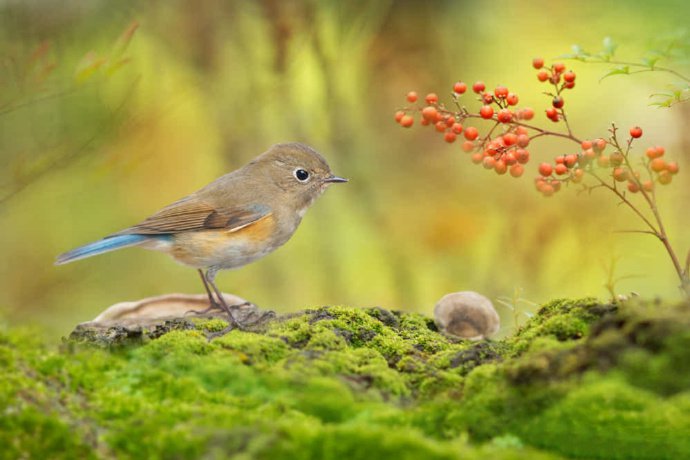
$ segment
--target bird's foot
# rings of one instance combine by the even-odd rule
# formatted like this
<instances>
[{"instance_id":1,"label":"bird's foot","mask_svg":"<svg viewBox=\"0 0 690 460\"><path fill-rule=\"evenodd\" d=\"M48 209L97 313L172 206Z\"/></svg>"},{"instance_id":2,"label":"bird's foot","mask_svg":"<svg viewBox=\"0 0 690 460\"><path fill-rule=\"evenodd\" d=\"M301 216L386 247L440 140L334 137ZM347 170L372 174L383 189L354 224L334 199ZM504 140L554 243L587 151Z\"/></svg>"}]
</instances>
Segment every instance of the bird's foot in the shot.
<instances>
[{"instance_id":1,"label":"bird's foot","mask_svg":"<svg viewBox=\"0 0 690 460\"><path fill-rule=\"evenodd\" d=\"M214 310L216 310L225 311L223 307L219 304L216 302L212 302L209 307L203 310L189 310L184 313L184 316L187 316L189 314L193 314L198 316L205 315Z\"/></svg>"}]
</instances>

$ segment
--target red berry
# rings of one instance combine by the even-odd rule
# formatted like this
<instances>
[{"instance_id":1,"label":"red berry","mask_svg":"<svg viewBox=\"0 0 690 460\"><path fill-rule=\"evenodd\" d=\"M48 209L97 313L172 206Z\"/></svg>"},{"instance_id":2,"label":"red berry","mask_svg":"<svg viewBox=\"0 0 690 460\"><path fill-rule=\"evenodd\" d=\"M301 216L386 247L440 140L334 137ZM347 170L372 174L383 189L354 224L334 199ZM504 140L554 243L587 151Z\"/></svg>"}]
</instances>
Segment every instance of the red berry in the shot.
<instances>
[{"instance_id":1,"label":"red berry","mask_svg":"<svg viewBox=\"0 0 690 460\"><path fill-rule=\"evenodd\" d=\"M555 173L558 175L562 175L566 173L567 173L568 169L566 165L564 164L557 164L554 169Z\"/></svg>"},{"instance_id":2,"label":"red berry","mask_svg":"<svg viewBox=\"0 0 690 460\"><path fill-rule=\"evenodd\" d=\"M441 132L445 132L446 128L446 123L442 121L438 121L435 125L436 131Z\"/></svg>"},{"instance_id":3,"label":"red berry","mask_svg":"<svg viewBox=\"0 0 690 460\"><path fill-rule=\"evenodd\" d=\"M511 176L517 178L523 175L524 171L524 167L521 164L517 163L518 164L513 164L510 168L510 172Z\"/></svg>"},{"instance_id":4,"label":"red berry","mask_svg":"<svg viewBox=\"0 0 690 460\"><path fill-rule=\"evenodd\" d=\"M485 89L485 85L483 82L479 81L478 81L474 83L472 88L475 93L480 93L484 91Z\"/></svg>"},{"instance_id":5,"label":"red berry","mask_svg":"<svg viewBox=\"0 0 690 460\"><path fill-rule=\"evenodd\" d=\"M546 183L541 187L540 191L544 194L543 195L547 197L552 196L555 191L555 188L550 184L546 184Z\"/></svg>"},{"instance_id":6,"label":"red berry","mask_svg":"<svg viewBox=\"0 0 690 460\"><path fill-rule=\"evenodd\" d=\"M607 144L605 140L600 138L594 141L594 149L596 152L600 152L604 150Z\"/></svg>"},{"instance_id":7,"label":"red berry","mask_svg":"<svg viewBox=\"0 0 690 460\"><path fill-rule=\"evenodd\" d=\"M461 134L463 130L463 128L462 124L455 122L452 126L451 128L454 133L457 134Z\"/></svg>"},{"instance_id":8,"label":"red berry","mask_svg":"<svg viewBox=\"0 0 690 460\"><path fill-rule=\"evenodd\" d=\"M484 157L483 153L479 152L477 152L473 154L472 153L471 160L474 164L478 164L483 162Z\"/></svg>"},{"instance_id":9,"label":"red berry","mask_svg":"<svg viewBox=\"0 0 690 460\"><path fill-rule=\"evenodd\" d=\"M416 102L418 98L418 94L416 92L412 91L409 91L407 95L407 101L411 103L415 103Z\"/></svg>"},{"instance_id":10,"label":"red berry","mask_svg":"<svg viewBox=\"0 0 690 460\"><path fill-rule=\"evenodd\" d=\"M506 97L506 101L509 105L513 106L518 104L519 99L516 93L509 93Z\"/></svg>"},{"instance_id":11,"label":"red berry","mask_svg":"<svg viewBox=\"0 0 690 460\"><path fill-rule=\"evenodd\" d=\"M679 167L677 163L675 162L668 162L666 166L667 171L671 174L677 174L679 170Z\"/></svg>"},{"instance_id":12,"label":"red berry","mask_svg":"<svg viewBox=\"0 0 690 460\"><path fill-rule=\"evenodd\" d=\"M543 70L542 70L537 73L537 77L539 81L544 82L549 79L549 75L547 71Z\"/></svg>"},{"instance_id":13,"label":"red berry","mask_svg":"<svg viewBox=\"0 0 690 460\"><path fill-rule=\"evenodd\" d=\"M510 146L516 144L518 140L518 136L512 132L508 132L503 135L503 139L504 143L506 146Z\"/></svg>"},{"instance_id":14,"label":"red berry","mask_svg":"<svg viewBox=\"0 0 690 460\"><path fill-rule=\"evenodd\" d=\"M485 119L489 119L493 117L494 111L492 107L488 105L485 105L481 107L480 112L481 117Z\"/></svg>"},{"instance_id":15,"label":"red berry","mask_svg":"<svg viewBox=\"0 0 690 460\"><path fill-rule=\"evenodd\" d=\"M555 108L550 108L546 109L546 116L550 119L554 121L558 121L558 113Z\"/></svg>"},{"instance_id":16,"label":"red berry","mask_svg":"<svg viewBox=\"0 0 690 460\"><path fill-rule=\"evenodd\" d=\"M544 65L544 59L542 58L534 58L532 62L532 66L536 69L541 69Z\"/></svg>"},{"instance_id":17,"label":"red berry","mask_svg":"<svg viewBox=\"0 0 690 460\"><path fill-rule=\"evenodd\" d=\"M424 126L428 126L430 123L428 119L423 118L420 120L420 124Z\"/></svg>"},{"instance_id":18,"label":"red berry","mask_svg":"<svg viewBox=\"0 0 690 460\"><path fill-rule=\"evenodd\" d=\"M636 193L639 192L640 189L637 183L638 182L630 181L627 186L628 190L632 193Z\"/></svg>"},{"instance_id":19,"label":"red berry","mask_svg":"<svg viewBox=\"0 0 690 460\"><path fill-rule=\"evenodd\" d=\"M482 100L484 104L491 104L494 100L494 99L493 95L487 92L486 92L482 94Z\"/></svg>"},{"instance_id":20,"label":"red berry","mask_svg":"<svg viewBox=\"0 0 690 460\"><path fill-rule=\"evenodd\" d=\"M551 164L547 163L544 162L539 165L538 171L541 175L546 177L551 175L553 171L553 168Z\"/></svg>"},{"instance_id":21,"label":"red berry","mask_svg":"<svg viewBox=\"0 0 690 460\"><path fill-rule=\"evenodd\" d=\"M451 131L447 132L446 132L444 136L444 140L449 143L451 143L455 141L457 136L457 134Z\"/></svg>"},{"instance_id":22,"label":"red berry","mask_svg":"<svg viewBox=\"0 0 690 460\"><path fill-rule=\"evenodd\" d=\"M453 89L455 93L460 94L466 93L467 87L466 83L462 82L456 82L454 85Z\"/></svg>"},{"instance_id":23,"label":"red berry","mask_svg":"<svg viewBox=\"0 0 690 460\"><path fill-rule=\"evenodd\" d=\"M478 138L479 133L477 128L472 126L470 126L464 129L464 137L469 141L473 141Z\"/></svg>"},{"instance_id":24,"label":"red berry","mask_svg":"<svg viewBox=\"0 0 690 460\"><path fill-rule=\"evenodd\" d=\"M414 122L414 118L409 115L405 115L401 118L400 122L401 126L408 128L412 126Z\"/></svg>"},{"instance_id":25,"label":"red berry","mask_svg":"<svg viewBox=\"0 0 690 460\"><path fill-rule=\"evenodd\" d=\"M509 166L513 165L517 163L517 159L514 153L512 152L508 152L503 155L503 161Z\"/></svg>"},{"instance_id":26,"label":"red berry","mask_svg":"<svg viewBox=\"0 0 690 460\"><path fill-rule=\"evenodd\" d=\"M570 71L565 72L563 76L564 81L567 82L574 82L576 75L572 70L568 70Z\"/></svg>"},{"instance_id":27,"label":"red berry","mask_svg":"<svg viewBox=\"0 0 690 460\"><path fill-rule=\"evenodd\" d=\"M474 143L471 141L464 141L462 145L462 147L463 151L468 152L470 152L474 150Z\"/></svg>"},{"instance_id":28,"label":"red berry","mask_svg":"<svg viewBox=\"0 0 690 460\"><path fill-rule=\"evenodd\" d=\"M529 153L527 150L523 149L517 149L515 152L515 156L517 160L518 163L522 164L526 164L529 160Z\"/></svg>"},{"instance_id":29,"label":"red berry","mask_svg":"<svg viewBox=\"0 0 690 460\"><path fill-rule=\"evenodd\" d=\"M633 138L640 138L642 135L642 129L638 126L636 126L630 129L630 136Z\"/></svg>"},{"instance_id":30,"label":"red berry","mask_svg":"<svg viewBox=\"0 0 690 460\"><path fill-rule=\"evenodd\" d=\"M581 146L583 150L591 149L593 146L592 142L588 140L584 140L586 141L582 141Z\"/></svg>"},{"instance_id":31,"label":"red berry","mask_svg":"<svg viewBox=\"0 0 690 460\"><path fill-rule=\"evenodd\" d=\"M565 82L563 86L567 89L571 89L575 87L575 82L573 81L569 82Z\"/></svg>"},{"instance_id":32,"label":"red berry","mask_svg":"<svg viewBox=\"0 0 690 460\"><path fill-rule=\"evenodd\" d=\"M566 66L562 63L558 62L560 63L555 63L553 66L554 71L558 73L562 73L565 70Z\"/></svg>"},{"instance_id":33,"label":"red berry","mask_svg":"<svg viewBox=\"0 0 690 460\"><path fill-rule=\"evenodd\" d=\"M505 162L501 160L497 160L494 167L496 173L500 175L506 174L507 170L507 166Z\"/></svg>"},{"instance_id":34,"label":"red berry","mask_svg":"<svg viewBox=\"0 0 690 460\"><path fill-rule=\"evenodd\" d=\"M502 123L509 123L512 119L513 116L512 112L508 109L502 109L498 112L497 116L497 120Z\"/></svg>"},{"instance_id":35,"label":"red berry","mask_svg":"<svg viewBox=\"0 0 690 460\"><path fill-rule=\"evenodd\" d=\"M438 112L436 108L431 106L426 106L422 111L422 115L424 119L429 121L430 122L435 122L438 114Z\"/></svg>"},{"instance_id":36,"label":"red berry","mask_svg":"<svg viewBox=\"0 0 690 460\"><path fill-rule=\"evenodd\" d=\"M508 96L509 92L508 93L508 88L504 86L499 86L495 88L494 93L497 98L504 98Z\"/></svg>"},{"instance_id":37,"label":"red berry","mask_svg":"<svg viewBox=\"0 0 690 460\"><path fill-rule=\"evenodd\" d=\"M596 154L592 148L583 151L583 155L587 160L591 160L595 158L596 156Z\"/></svg>"},{"instance_id":38,"label":"red berry","mask_svg":"<svg viewBox=\"0 0 690 460\"><path fill-rule=\"evenodd\" d=\"M397 111L395 114L395 121L399 123L400 123L401 119L405 116L405 112L403 111Z\"/></svg>"},{"instance_id":39,"label":"red berry","mask_svg":"<svg viewBox=\"0 0 690 460\"><path fill-rule=\"evenodd\" d=\"M568 168L572 168L577 162L579 157L575 154L570 154L565 156L565 164Z\"/></svg>"},{"instance_id":40,"label":"red berry","mask_svg":"<svg viewBox=\"0 0 690 460\"><path fill-rule=\"evenodd\" d=\"M426 103L430 105L435 104L438 102L438 96L434 93L430 93L426 95L425 99Z\"/></svg>"},{"instance_id":41,"label":"red berry","mask_svg":"<svg viewBox=\"0 0 690 460\"><path fill-rule=\"evenodd\" d=\"M653 182L651 180L647 180L642 183L642 187L645 191L650 192L653 190L654 186Z\"/></svg>"},{"instance_id":42,"label":"red berry","mask_svg":"<svg viewBox=\"0 0 690 460\"><path fill-rule=\"evenodd\" d=\"M557 96L553 98L552 103L553 107L558 108L562 108L564 105L564 101L562 97L558 96Z\"/></svg>"}]
</instances>

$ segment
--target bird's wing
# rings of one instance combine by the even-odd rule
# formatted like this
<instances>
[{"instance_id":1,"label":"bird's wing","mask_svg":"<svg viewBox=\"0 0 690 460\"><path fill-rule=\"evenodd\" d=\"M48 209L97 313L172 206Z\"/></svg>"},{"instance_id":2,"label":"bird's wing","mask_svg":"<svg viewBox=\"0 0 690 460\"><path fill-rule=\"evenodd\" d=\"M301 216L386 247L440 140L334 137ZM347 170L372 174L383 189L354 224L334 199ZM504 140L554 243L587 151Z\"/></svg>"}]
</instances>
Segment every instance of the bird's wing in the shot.
<instances>
[{"instance_id":1,"label":"bird's wing","mask_svg":"<svg viewBox=\"0 0 690 460\"><path fill-rule=\"evenodd\" d=\"M117 233L118 234L167 234L199 230L220 229L235 231L245 227L267 216L271 213L267 206L258 205L223 207L211 205L207 202L192 198L185 198L170 205L138 224Z\"/></svg>"}]
</instances>

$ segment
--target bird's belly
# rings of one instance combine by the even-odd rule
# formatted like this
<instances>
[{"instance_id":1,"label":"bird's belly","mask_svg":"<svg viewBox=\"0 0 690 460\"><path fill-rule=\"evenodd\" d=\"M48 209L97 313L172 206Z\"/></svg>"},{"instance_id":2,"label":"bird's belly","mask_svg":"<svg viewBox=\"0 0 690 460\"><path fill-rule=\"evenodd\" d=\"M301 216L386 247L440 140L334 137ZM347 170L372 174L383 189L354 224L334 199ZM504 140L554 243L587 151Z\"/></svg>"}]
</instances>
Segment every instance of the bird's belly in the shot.
<instances>
[{"instance_id":1,"label":"bird's belly","mask_svg":"<svg viewBox=\"0 0 690 460\"><path fill-rule=\"evenodd\" d=\"M287 241L292 232L285 236L280 232L276 232L275 220L269 217L247 227L236 231L218 230L210 230L181 233L174 235L170 254L178 261L184 264L198 268L216 267L222 269L236 268L252 262L268 254Z\"/></svg>"}]
</instances>

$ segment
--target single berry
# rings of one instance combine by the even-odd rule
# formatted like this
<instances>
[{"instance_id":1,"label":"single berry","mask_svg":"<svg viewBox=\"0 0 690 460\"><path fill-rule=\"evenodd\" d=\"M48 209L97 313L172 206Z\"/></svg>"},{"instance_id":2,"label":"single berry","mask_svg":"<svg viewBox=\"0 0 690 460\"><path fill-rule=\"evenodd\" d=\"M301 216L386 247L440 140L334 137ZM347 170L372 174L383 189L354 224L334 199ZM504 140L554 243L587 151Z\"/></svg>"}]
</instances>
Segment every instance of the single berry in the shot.
<instances>
[{"instance_id":1,"label":"single berry","mask_svg":"<svg viewBox=\"0 0 690 460\"><path fill-rule=\"evenodd\" d=\"M578 183L582 181L584 174L584 170L579 168L573 170L571 178L572 178L573 182Z\"/></svg>"},{"instance_id":2,"label":"single berry","mask_svg":"<svg viewBox=\"0 0 690 460\"><path fill-rule=\"evenodd\" d=\"M446 123L442 121L438 121L435 125L436 131L440 132L442 133L446 131Z\"/></svg>"},{"instance_id":3,"label":"single berry","mask_svg":"<svg viewBox=\"0 0 690 460\"><path fill-rule=\"evenodd\" d=\"M475 164L478 164L483 162L484 157L483 153L479 152L475 152L477 153L473 153L471 157L471 161Z\"/></svg>"},{"instance_id":4,"label":"single berry","mask_svg":"<svg viewBox=\"0 0 690 460\"><path fill-rule=\"evenodd\" d=\"M608 156L603 155L597 158L597 163L599 166L604 168L609 167L610 164Z\"/></svg>"},{"instance_id":5,"label":"single berry","mask_svg":"<svg viewBox=\"0 0 690 460\"><path fill-rule=\"evenodd\" d=\"M457 134L461 134L463 130L463 125L457 122L454 122L451 128L454 133Z\"/></svg>"},{"instance_id":6,"label":"single berry","mask_svg":"<svg viewBox=\"0 0 690 460\"><path fill-rule=\"evenodd\" d=\"M464 137L469 141L473 141L478 138L479 133L477 128L472 126L468 126L464 131Z\"/></svg>"},{"instance_id":7,"label":"single berry","mask_svg":"<svg viewBox=\"0 0 690 460\"><path fill-rule=\"evenodd\" d=\"M467 87L466 83L462 82L456 82L454 85L453 89L455 93L460 94L466 93Z\"/></svg>"},{"instance_id":8,"label":"single berry","mask_svg":"<svg viewBox=\"0 0 690 460\"><path fill-rule=\"evenodd\" d=\"M677 174L679 170L679 167L677 163L675 162L668 162L666 166L667 171L671 174Z\"/></svg>"},{"instance_id":9,"label":"single berry","mask_svg":"<svg viewBox=\"0 0 690 460\"><path fill-rule=\"evenodd\" d=\"M603 139L600 138L594 141L594 148L596 152L600 152L604 150L607 144L607 142Z\"/></svg>"},{"instance_id":10,"label":"single berry","mask_svg":"<svg viewBox=\"0 0 690 460\"><path fill-rule=\"evenodd\" d=\"M521 118L525 120L531 120L534 116L534 110L528 107L521 110Z\"/></svg>"},{"instance_id":11,"label":"single berry","mask_svg":"<svg viewBox=\"0 0 690 460\"><path fill-rule=\"evenodd\" d=\"M484 91L485 89L485 85L483 82L479 81L478 81L474 83L472 88L475 93L480 93Z\"/></svg>"},{"instance_id":12,"label":"single berry","mask_svg":"<svg viewBox=\"0 0 690 460\"><path fill-rule=\"evenodd\" d=\"M563 85L563 87L567 89L571 89L575 87L575 82L573 81L569 81L571 82L565 82Z\"/></svg>"},{"instance_id":13,"label":"single berry","mask_svg":"<svg viewBox=\"0 0 690 460\"><path fill-rule=\"evenodd\" d=\"M576 164L578 160L578 156L575 154L570 154L565 156L565 162L564 160L565 165L569 168L571 168Z\"/></svg>"},{"instance_id":14,"label":"single berry","mask_svg":"<svg viewBox=\"0 0 690 460\"><path fill-rule=\"evenodd\" d=\"M480 112L481 117L485 119L489 119L493 117L494 111L492 107L488 105L485 105L481 107Z\"/></svg>"},{"instance_id":15,"label":"single berry","mask_svg":"<svg viewBox=\"0 0 690 460\"><path fill-rule=\"evenodd\" d=\"M672 175L669 171L665 170L660 172L657 179L660 184L665 185L670 184L672 181L673 176Z\"/></svg>"},{"instance_id":16,"label":"single berry","mask_svg":"<svg viewBox=\"0 0 690 460\"><path fill-rule=\"evenodd\" d=\"M466 152L470 152L474 150L474 143L471 141L465 140L462 145L462 150Z\"/></svg>"},{"instance_id":17,"label":"single berry","mask_svg":"<svg viewBox=\"0 0 690 460\"><path fill-rule=\"evenodd\" d=\"M402 127L408 128L412 126L414 122L414 118L409 115L405 115L401 118L400 123Z\"/></svg>"},{"instance_id":18,"label":"single berry","mask_svg":"<svg viewBox=\"0 0 690 460\"><path fill-rule=\"evenodd\" d=\"M566 165L564 164L557 164L554 169L555 173L558 175L562 175L566 173L567 173L568 169Z\"/></svg>"},{"instance_id":19,"label":"single berry","mask_svg":"<svg viewBox=\"0 0 690 460\"><path fill-rule=\"evenodd\" d=\"M505 162L501 160L496 160L494 168L496 173L500 175L506 174L507 170L507 166Z\"/></svg>"},{"instance_id":20,"label":"single berry","mask_svg":"<svg viewBox=\"0 0 690 460\"><path fill-rule=\"evenodd\" d=\"M542 58L534 58L532 62L532 66L536 69L541 69L544 65L544 59Z\"/></svg>"},{"instance_id":21,"label":"single berry","mask_svg":"<svg viewBox=\"0 0 690 460\"><path fill-rule=\"evenodd\" d=\"M518 140L518 136L514 133L510 132L503 134L503 141L506 146L510 146L516 144Z\"/></svg>"},{"instance_id":22,"label":"single berry","mask_svg":"<svg viewBox=\"0 0 690 460\"><path fill-rule=\"evenodd\" d=\"M653 182L651 180L647 180L642 183L642 187L646 192L650 192L653 190L654 186Z\"/></svg>"},{"instance_id":23,"label":"single berry","mask_svg":"<svg viewBox=\"0 0 690 460\"><path fill-rule=\"evenodd\" d=\"M511 166L517 163L516 155L512 152L508 152L503 155L503 161L507 164L505 165Z\"/></svg>"},{"instance_id":24,"label":"single berry","mask_svg":"<svg viewBox=\"0 0 690 460\"><path fill-rule=\"evenodd\" d=\"M407 101L411 103L415 103L418 99L418 94L414 91L409 91L407 95Z\"/></svg>"},{"instance_id":25,"label":"single berry","mask_svg":"<svg viewBox=\"0 0 690 460\"><path fill-rule=\"evenodd\" d=\"M457 134L451 131L447 132L446 132L444 136L444 140L449 143L453 143L456 139L457 138Z\"/></svg>"},{"instance_id":26,"label":"single berry","mask_svg":"<svg viewBox=\"0 0 690 460\"><path fill-rule=\"evenodd\" d=\"M426 95L425 99L426 103L430 105L435 104L438 102L438 96L434 93L430 93Z\"/></svg>"},{"instance_id":27,"label":"single berry","mask_svg":"<svg viewBox=\"0 0 690 460\"><path fill-rule=\"evenodd\" d=\"M517 160L518 163L522 164L526 164L529 160L529 153L527 150L523 149L517 149L515 152L515 156Z\"/></svg>"},{"instance_id":28,"label":"single berry","mask_svg":"<svg viewBox=\"0 0 690 460\"><path fill-rule=\"evenodd\" d=\"M511 176L517 178L523 175L524 171L524 166L523 168L522 164L516 163L517 164L513 164L510 168L510 172Z\"/></svg>"},{"instance_id":29,"label":"single berry","mask_svg":"<svg viewBox=\"0 0 690 460\"><path fill-rule=\"evenodd\" d=\"M497 98L505 98L508 96L509 92L507 87L503 86L499 86L495 88L494 93Z\"/></svg>"},{"instance_id":30,"label":"single berry","mask_svg":"<svg viewBox=\"0 0 690 460\"><path fill-rule=\"evenodd\" d=\"M622 182L628 180L629 176L628 171L622 168L618 167L614 169L612 174L615 181Z\"/></svg>"},{"instance_id":31,"label":"single berry","mask_svg":"<svg viewBox=\"0 0 690 460\"><path fill-rule=\"evenodd\" d=\"M488 156L483 158L482 163L485 169L492 169L496 166L496 161L492 156Z\"/></svg>"},{"instance_id":32,"label":"single berry","mask_svg":"<svg viewBox=\"0 0 690 460\"><path fill-rule=\"evenodd\" d=\"M422 115L424 119L429 121L430 122L436 122L436 117L437 119L438 112L436 108L431 106L426 106L422 111Z\"/></svg>"},{"instance_id":33,"label":"single berry","mask_svg":"<svg viewBox=\"0 0 690 460\"><path fill-rule=\"evenodd\" d=\"M551 164L547 163L544 162L539 165L538 171L541 175L546 177L551 175L553 171L553 168Z\"/></svg>"},{"instance_id":34,"label":"single berry","mask_svg":"<svg viewBox=\"0 0 690 460\"><path fill-rule=\"evenodd\" d=\"M512 112L508 109L502 109L498 112L497 116L497 120L502 123L509 123L512 119L513 116Z\"/></svg>"},{"instance_id":35,"label":"single berry","mask_svg":"<svg viewBox=\"0 0 690 460\"><path fill-rule=\"evenodd\" d=\"M481 95L482 99L482 102L485 104L491 104L494 100L494 96L491 94L487 92L486 92Z\"/></svg>"},{"instance_id":36,"label":"single berry","mask_svg":"<svg viewBox=\"0 0 690 460\"><path fill-rule=\"evenodd\" d=\"M542 70L537 73L537 77L540 82L544 82L548 80L549 79L549 75L547 71L543 70Z\"/></svg>"},{"instance_id":37,"label":"single berry","mask_svg":"<svg viewBox=\"0 0 690 460\"><path fill-rule=\"evenodd\" d=\"M591 149L593 146L592 141L586 140L584 142L583 140L581 144L582 150L584 150Z\"/></svg>"},{"instance_id":38,"label":"single berry","mask_svg":"<svg viewBox=\"0 0 690 460\"><path fill-rule=\"evenodd\" d=\"M564 105L564 101L562 97L558 96L557 96L553 98L552 103L553 107L558 108L562 108Z\"/></svg>"},{"instance_id":39,"label":"single berry","mask_svg":"<svg viewBox=\"0 0 690 460\"><path fill-rule=\"evenodd\" d=\"M638 126L636 126L630 129L630 136L633 138L640 138L642 135L642 129Z\"/></svg>"},{"instance_id":40,"label":"single berry","mask_svg":"<svg viewBox=\"0 0 690 460\"><path fill-rule=\"evenodd\" d=\"M567 82L574 82L576 75L572 70L568 70L570 71L565 72L563 76L564 81Z\"/></svg>"},{"instance_id":41,"label":"single berry","mask_svg":"<svg viewBox=\"0 0 690 460\"><path fill-rule=\"evenodd\" d=\"M546 117L554 121L558 121L558 113L556 109L554 108L550 108L546 109Z\"/></svg>"},{"instance_id":42,"label":"single berry","mask_svg":"<svg viewBox=\"0 0 690 460\"><path fill-rule=\"evenodd\" d=\"M407 114L403 111L397 111L395 114L395 121L399 123L401 122L401 119Z\"/></svg>"},{"instance_id":43,"label":"single berry","mask_svg":"<svg viewBox=\"0 0 690 460\"><path fill-rule=\"evenodd\" d=\"M565 64L558 62L560 63L555 63L553 66L554 71L558 73L562 73L565 69L566 68Z\"/></svg>"},{"instance_id":44,"label":"single berry","mask_svg":"<svg viewBox=\"0 0 690 460\"><path fill-rule=\"evenodd\" d=\"M519 98L517 94L513 93L509 93L506 97L506 101L509 105L513 106L518 104Z\"/></svg>"},{"instance_id":45,"label":"single berry","mask_svg":"<svg viewBox=\"0 0 690 460\"><path fill-rule=\"evenodd\" d=\"M639 192L640 189L638 183L634 181L629 181L627 186L628 190L632 193L636 193Z\"/></svg>"},{"instance_id":46,"label":"single berry","mask_svg":"<svg viewBox=\"0 0 690 460\"><path fill-rule=\"evenodd\" d=\"M530 139L528 135L526 134L521 134L517 136L517 144L518 146L523 148L528 146L529 145Z\"/></svg>"},{"instance_id":47,"label":"single berry","mask_svg":"<svg viewBox=\"0 0 690 460\"><path fill-rule=\"evenodd\" d=\"M650 163L650 167L653 171L657 172L661 172L667 168L666 162L661 158L654 158Z\"/></svg>"}]
</instances>

